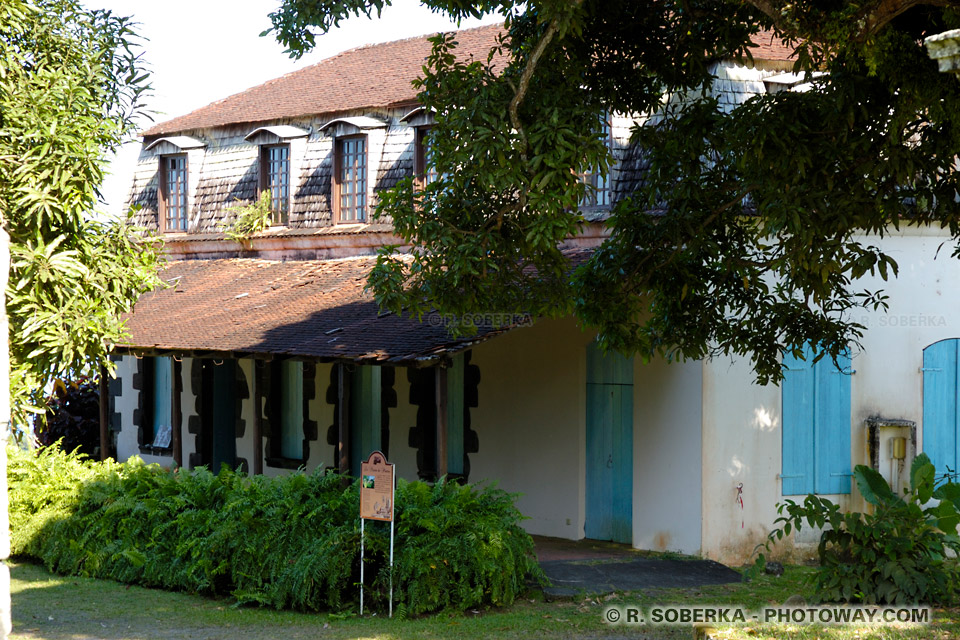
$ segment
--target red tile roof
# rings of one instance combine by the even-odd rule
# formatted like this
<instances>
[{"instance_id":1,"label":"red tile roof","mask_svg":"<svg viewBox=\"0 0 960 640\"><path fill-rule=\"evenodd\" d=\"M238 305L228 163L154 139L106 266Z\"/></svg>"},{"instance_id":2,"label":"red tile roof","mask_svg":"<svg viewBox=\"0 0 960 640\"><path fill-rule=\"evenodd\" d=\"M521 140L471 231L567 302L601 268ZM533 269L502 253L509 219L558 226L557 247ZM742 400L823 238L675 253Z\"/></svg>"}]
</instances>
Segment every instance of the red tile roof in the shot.
<instances>
[{"instance_id":1,"label":"red tile roof","mask_svg":"<svg viewBox=\"0 0 960 640\"><path fill-rule=\"evenodd\" d=\"M142 133L149 137L231 124L259 122L376 107L385 107L414 103L417 92L410 83L422 74L422 66L432 47L427 35L385 43L365 46L343 52L314 65L285 75L210 104L185 115L157 124ZM461 56L484 60L502 31L502 24L457 31L458 50ZM753 39L758 46L751 50L755 59L789 60L793 50L784 46L769 32L762 32Z\"/></svg>"},{"instance_id":2,"label":"red tile roof","mask_svg":"<svg viewBox=\"0 0 960 640\"><path fill-rule=\"evenodd\" d=\"M169 263L160 276L175 286L144 294L127 317L128 341L115 347L117 352L145 352L152 350L179 352L229 352L253 355L275 354L328 360L354 360L400 364L429 363L445 354L460 351L514 327L480 329L476 335L456 338L449 334L440 316L434 314L419 322L412 318L380 313L371 295L364 292L367 276L376 261L375 256L340 260L274 261L255 259L186 260Z\"/></svg>"},{"instance_id":3,"label":"red tile roof","mask_svg":"<svg viewBox=\"0 0 960 640\"><path fill-rule=\"evenodd\" d=\"M422 65L433 48L426 35L413 38L366 46L346 51L313 65L285 75L213 103L190 113L156 125L145 131L143 135L152 136L237 123L248 123L374 107L385 107L415 102L418 91L410 83L422 74ZM458 55L485 61L503 27L497 24L457 31Z\"/></svg>"}]
</instances>

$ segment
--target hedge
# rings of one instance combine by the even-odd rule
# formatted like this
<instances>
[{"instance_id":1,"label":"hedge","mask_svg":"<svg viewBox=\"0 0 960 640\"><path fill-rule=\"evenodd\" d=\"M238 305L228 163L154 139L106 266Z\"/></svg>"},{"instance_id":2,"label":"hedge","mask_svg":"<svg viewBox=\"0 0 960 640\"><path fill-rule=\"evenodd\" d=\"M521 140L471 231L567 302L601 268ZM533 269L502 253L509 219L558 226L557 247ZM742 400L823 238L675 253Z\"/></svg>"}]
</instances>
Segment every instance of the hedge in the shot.
<instances>
[{"instance_id":1,"label":"hedge","mask_svg":"<svg viewBox=\"0 0 960 640\"><path fill-rule=\"evenodd\" d=\"M40 559L49 570L62 574L105 578L133 584L212 595L231 594L238 602L307 611L341 610L353 607L359 595L359 485L342 488L340 475L319 470L309 474L297 472L275 478L238 474L226 468L216 475L204 469L171 471L135 458L124 463L90 461L53 447L37 452L7 448L13 555ZM532 538L518 525L523 518L514 505L514 496L496 488L441 482L433 484L397 481L394 581L394 608L399 616L488 605L509 605L525 589L526 579L545 580L534 556ZM367 521L365 539L366 602L385 611L389 581L389 524Z\"/></svg>"}]
</instances>

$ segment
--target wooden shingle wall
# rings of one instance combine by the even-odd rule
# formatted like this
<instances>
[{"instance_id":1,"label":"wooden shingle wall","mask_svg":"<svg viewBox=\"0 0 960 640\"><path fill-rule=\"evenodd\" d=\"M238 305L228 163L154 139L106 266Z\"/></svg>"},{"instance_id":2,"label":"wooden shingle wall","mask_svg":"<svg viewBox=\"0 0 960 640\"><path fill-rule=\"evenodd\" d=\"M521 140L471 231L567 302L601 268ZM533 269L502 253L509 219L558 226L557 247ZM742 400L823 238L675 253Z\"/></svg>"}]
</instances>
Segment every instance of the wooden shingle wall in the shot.
<instances>
[{"instance_id":1,"label":"wooden shingle wall","mask_svg":"<svg viewBox=\"0 0 960 640\"><path fill-rule=\"evenodd\" d=\"M185 132L204 141L207 147L189 152L189 233L217 232L221 223L229 216L228 207L254 202L259 186L259 147L243 138L263 124L290 124L310 131L308 137L291 140L291 206L288 227L306 229L334 226L332 194L334 163L334 137L319 129L332 117L322 116L277 122L235 125ZM369 174L368 179L368 215L372 214L378 193L396 185L399 180L414 173L415 129L399 121L410 107L393 109L372 109L341 113L337 117L372 116L386 123L383 129L366 129ZM643 186L648 164L644 152L630 142L631 127L637 122L654 122L659 115L637 117L616 115L612 121L614 165L611 170L612 200L616 203ZM763 78L784 72L786 63L758 63L751 67L721 61L713 67L716 78L713 88L722 108L729 111L753 96L765 91ZM134 222L145 227L158 229L159 158L155 150L141 151L129 203L140 207ZM687 98L682 95L669 97L666 103L676 106ZM589 219L603 219L607 213L600 211L590 213Z\"/></svg>"}]
</instances>

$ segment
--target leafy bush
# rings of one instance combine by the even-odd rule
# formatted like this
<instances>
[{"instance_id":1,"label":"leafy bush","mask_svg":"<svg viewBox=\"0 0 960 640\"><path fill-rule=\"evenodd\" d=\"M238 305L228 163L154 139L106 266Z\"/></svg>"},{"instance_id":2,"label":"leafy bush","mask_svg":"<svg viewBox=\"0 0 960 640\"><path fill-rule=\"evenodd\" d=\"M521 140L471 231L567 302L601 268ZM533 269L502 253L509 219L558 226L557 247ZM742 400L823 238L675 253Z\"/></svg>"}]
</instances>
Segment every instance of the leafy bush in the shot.
<instances>
[{"instance_id":1,"label":"leafy bush","mask_svg":"<svg viewBox=\"0 0 960 640\"><path fill-rule=\"evenodd\" d=\"M878 472L869 467L858 465L853 473L860 493L875 509L873 513L841 512L838 506L829 500L815 495L808 495L801 506L790 499L778 506L780 527L772 531L765 546L768 551L772 544L806 524L823 530L818 548L820 566L813 576L815 597L821 601L835 601L879 603L950 603L956 600L960 578L956 561L947 557L948 549L960 554L960 540L957 536L957 527L960 520L960 486L947 478L936 481L934 466L925 454L919 454L911 466L910 485L904 497L897 495ZM766 561L761 553L756 564L760 568Z\"/></svg>"},{"instance_id":2,"label":"leafy bush","mask_svg":"<svg viewBox=\"0 0 960 640\"><path fill-rule=\"evenodd\" d=\"M206 470L168 471L135 458L125 463L88 461L51 447L36 454L10 449L10 502L13 554L38 558L52 571L206 594L232 594L239 602L302 610L340 610L352 605L358 596L360 527L358 485L342 489L340 476L318 470L310 474L295 473L277 478L247 477L224 468L217 476ZM394 596L397 613L411 615L443 609L510 604L524 588L525 575L543 578L533 555L533 541L519 526L520 516L510 495L500 490L440 482L432 486L400 480L397 491ZM389 581L389 527L371 522L365 527L367 599L386 610Z\"/></svg>"},{"instance_id":3,"label":"leafy bush","mask_svg":"<svg viewBox=\"0 0 960 640\"><path fill-rule=\"evenodd\" d=\"M55 380L53 392L46 402L47 409L45 415L36 419L35 434L38 444L42 446L50 446L60 441L60 446L68 452L79 448L80 453L93 457L98 457L100 446L99 419L99 390L97 380L85 376L72 381Z\"/></svg>"}]
</instances>

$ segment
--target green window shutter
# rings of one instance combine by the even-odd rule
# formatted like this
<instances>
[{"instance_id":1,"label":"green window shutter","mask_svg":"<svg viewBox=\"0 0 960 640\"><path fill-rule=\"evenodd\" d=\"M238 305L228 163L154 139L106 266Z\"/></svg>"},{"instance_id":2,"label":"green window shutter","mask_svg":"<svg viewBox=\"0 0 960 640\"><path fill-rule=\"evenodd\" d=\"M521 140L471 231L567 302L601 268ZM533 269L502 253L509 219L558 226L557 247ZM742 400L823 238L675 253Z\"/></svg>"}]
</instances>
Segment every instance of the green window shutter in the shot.
<instances>
[{"instance_id":1,"label":"green window shutter","mask_svg":"<svg viewBox=\"0 0 960 640\"><path fill-rule=\"evenodd\" d=\"M382 405L381 400L381 368L377 366L368 366L356 365L352 374L350 400L351 410L350 414L351 424L351 468L354 475L359 473L361 460L366 460L370 453L381 448Z\"/></svg>"},{"instance_id":2,"label":"green window shutter","mask_svg":"<svg viewBox=\"0 0 960 640\"><path fill-rule=\"evenodd\" d=\"M280 367L281 379L280 383L281 393L280 424L280 453L283 458L294 459L303 459L303 442L304 438L303 423L303 366L301 362L288 360L282 362Z\"/></svg>"},{"instance_id":3,"label":"green window shutter","mask_svg":"<svg viewBox=\"0 0 960 640\"><path fill-rule=\"evenodd\" d=\"M463 354L454 357L447 371L447 470L449 474L463 474L464 468L464 362Z\"/></svg>"}]
</instances>

